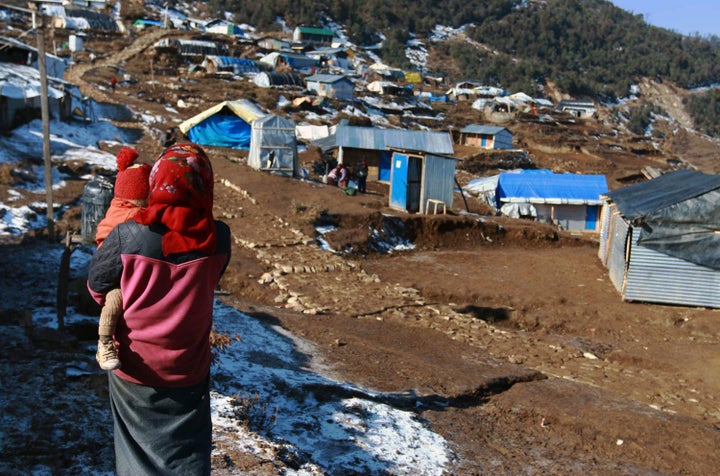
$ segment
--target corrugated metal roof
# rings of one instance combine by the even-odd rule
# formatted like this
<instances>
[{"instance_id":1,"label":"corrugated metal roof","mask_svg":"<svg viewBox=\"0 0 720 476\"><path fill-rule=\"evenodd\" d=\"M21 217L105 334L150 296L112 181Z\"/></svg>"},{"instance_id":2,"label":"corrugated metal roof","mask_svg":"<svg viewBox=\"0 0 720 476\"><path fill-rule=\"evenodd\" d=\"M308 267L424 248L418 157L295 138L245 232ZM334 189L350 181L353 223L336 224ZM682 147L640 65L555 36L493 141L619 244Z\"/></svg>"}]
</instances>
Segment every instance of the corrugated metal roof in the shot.
<instances>
[{"instance_id":1,"label":"corrugated metal roof","mask_svg":"<svg viewBox=\"0 0 720 476\"><path fill-rule=\"evenodd\" d=\"M709 175L689 170L677 170L646 182L633 185L607 193L606 197L615 203L617 210L626 218L630 220L638 219L665 207L702 195L712 190L720 188L720 175Z\"/></svg>"},{"instance_id":2,"label":"corrugated metal roof","mask_svg":"<svg viewBox=\"0 0 720 476\"><path fill-rule=\"evenodd\" d=\"M231 56L226 56L208 55L206 59L213 61L216 65L220 66L243 65L248 66L252 66L256 65L256 61L250 59L233 57Z\"/></svg>"},{"instance_id":3,"label":"corrugated metal roof","mask_svg":"<svg viewBox=\"0 0 720 476\"><path fill-rule=\"evenodd\" d=\"M342 80L351 81L345 77L341 75L325 74L315 74L305 78L306 82L330 83L331 84Z\"/></svg>"},{"instance_id":4,"label":"corrugated metal roof","mask_svg":"<svg viewBox=\"0 0 720 476\"><path fill-rule=\"evenodd\" d=\"M438 154L452 155L454 151L450 135L446 132L420 131L397 129L385 129L342 125L338 125L335 135L317 143L326 150L339 146L343 147L374 150L385 150L389 147Z\"/></svg>"},{"instance_id":5,"label":"corrugated metal roof","mask_svg":"<svg viewBox=\"0 0 720 476\"><path fill-rule=\"evenodd\" d=\"M0 63L0 96L16 99L21 99L25 100L41 96L40 74L38 70L32 67L7 63ZM48 96L54 99L61 99L66 96L63 87L57 87L60 83L54 78L48 77Z\"/></svg>"},{"instance_id":6,"label":"corrugated metal roof","mask_svg":"<svg viewBox=\"0 0 720 476\"><path fill-rule=\"evenodd\" d=\"M334 31L330 29L326 29L313 27L308 27L301 26L297 27L298 32L318 35L334 36Z\"/></svg>"},{"instance_id":7,"label":"corrugated metal roof","mask_svg":"<svg viewBox=\"0 0 720 476\"><path fill-rule=\"evenodd\" d=\"M506 129L505 127L497 126L492 126L476 124L472 124L467 126L460 131L462 133L485 134L490 135L494 135Z\"/></svg>"}]
</instances>

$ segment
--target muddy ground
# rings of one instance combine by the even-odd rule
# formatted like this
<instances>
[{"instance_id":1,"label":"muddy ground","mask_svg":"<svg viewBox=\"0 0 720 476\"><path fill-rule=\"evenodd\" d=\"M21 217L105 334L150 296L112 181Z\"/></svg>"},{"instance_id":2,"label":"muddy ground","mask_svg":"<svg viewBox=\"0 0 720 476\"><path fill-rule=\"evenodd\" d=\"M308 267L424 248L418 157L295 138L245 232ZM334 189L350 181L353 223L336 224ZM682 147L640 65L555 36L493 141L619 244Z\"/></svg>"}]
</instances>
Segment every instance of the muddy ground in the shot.
<instances>
[{"instance_id":1,"label":"muddy ground","mask_svg":"<svg viewBox=\"0 0 720 476\"><path fill-rule=\"evenodd\" d=\"M349 196L320 182L292 180L252 170L244 164L245 152L208 147L216 174L215 215L230 225L235 242L233 261L221 283L226 301L249 315L275 320L291 332L316 344L339 378L382 391L416 395L416 411L429 422L430 427L448 439L458 456L451 474L713 474L720 463L720 351L720 315L717 310L622 302L597 256L597 236L562 232L543 225L493 216L473 198L466 204L458 194L449 215L409 216L387 208L387 187L371 182L366 195ZM210 78L188 83L182 71L151 84L145 47L153 42L138 37L131 46L118 39L88 44L103 52L96 65L81 62L65 77L92 97L169 117L155 128L145 128L137 146L148 158L157 156L161 132L175 120L166 107L177 100L177 90L196 107L180 113L186 118L233 93L272 105L276 92L255 90ZM706 158L718 149L706 140L683 136L682 158L672 137L662 145L667 152L637 153L649 149L645 142L608 135L603 125L567 124L554 129L530 124L521 139L537 163L550 168L577 167L576 172L607 173L611 189L621 185L623 179L637 180L643 166L666 167L669 160L701 158L706 172L717 165ZM416 245L413 250L378 253L372 231L379 230L388 238L400 236ZM119 64L133 78L111 95L104 83ZM75 206L58 223L61 232L80 228L80 208ZM320 224L337 226L324 237L337 254L320 249L315 228ZM72 183L58 195L71 202L80 196L83 182ZM252 466L252 458L243 462L249 473L274 474ZM319 157L312 149L301 156L306 166ZM466 182L474 175L461 171L458 175ZM3 278L3 290L14 285ZM696 156L687 146L697 144Z\"/></svg>"}]
</instances>

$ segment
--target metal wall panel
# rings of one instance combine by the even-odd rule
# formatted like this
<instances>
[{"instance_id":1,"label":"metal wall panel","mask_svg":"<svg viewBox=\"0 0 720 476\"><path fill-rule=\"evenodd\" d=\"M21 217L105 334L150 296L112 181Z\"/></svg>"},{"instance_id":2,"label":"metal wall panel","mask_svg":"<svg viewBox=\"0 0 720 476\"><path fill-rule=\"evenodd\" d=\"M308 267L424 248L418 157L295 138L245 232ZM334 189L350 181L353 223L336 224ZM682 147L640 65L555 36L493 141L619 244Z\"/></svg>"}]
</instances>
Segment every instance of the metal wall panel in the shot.
<instances>
[{"instance_id":1,"label":"metal wall panel","mask_svg":"<svg viewBox=\"0 0 720 476\"><path fill-rule=\"evenodd\" d=\"M453 204L454 190L455 185L454 181L456 164L456 160L427 154L425 157L423 175L423 185L421 197L421 211L427 213L426 207L428 199L442 200L445 203L448 210L452 208Z\"/></svg>"},{"instance_id":2,"label":"metal wall panel","mask_svg":"<svg viewBox=\"0 0 720 476\"><path fill-rule=\"evenodd\" d=\"M629 226L621 216L613 213L610 222L607 264L610 279L618 291L623 292L623 286L625 277L626 261L626 245Z\"/></svg>"},{"instance_id":3,"label":"metal wall panel","mask_svg":"<svg viewBox=\"0 0 720 476\"><path fill-rule=\"evenodd\" d=\"M608 235L610 226L610 219L612 215L612 211L611 207L607 202L602 206L601 213L601 219L600 242L598 253L598 255L603 265L607 266Z\"/></svg>"},{"instance_id":4,"label":"metal wall panel","mask_svg":"<svg viewBox=\"0 0 720 476\"><path fill-rule=\"evenodd\" d=\"M634 228L632 238L633 245L630 258L623 298L628 301L636 301L720 308L720 271L705 267L637 245L637 241L640 231Z\"/></svg>"}]
</instances>

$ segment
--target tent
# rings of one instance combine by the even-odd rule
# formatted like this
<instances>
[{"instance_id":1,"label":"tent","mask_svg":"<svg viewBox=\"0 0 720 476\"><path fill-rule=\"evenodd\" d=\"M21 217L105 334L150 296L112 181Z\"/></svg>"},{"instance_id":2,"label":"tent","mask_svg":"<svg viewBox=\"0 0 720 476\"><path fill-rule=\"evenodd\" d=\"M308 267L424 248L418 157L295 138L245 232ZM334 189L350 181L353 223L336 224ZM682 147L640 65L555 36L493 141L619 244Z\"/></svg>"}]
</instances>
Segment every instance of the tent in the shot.
<instances>
[{"instance_id":1,"label":"tent","mask_svg":"<svg viewBox=\"0 0 720 476\"><path fill-rule=\"evenodd\" d=\"M208 109L185 121L178 126L182 133L186 135L189 139L197 144L247 150L250 145L251 126L252 122L266 115L258 106L247 100L242 99L231 101L224 101Z\"/></svg>"},{"instance_id":2,"label":"tent","mask_svg":"<svg viewBox=\"0 0 720 476\"><path fill-rule=\"evenodd\" d=\"M296 126L292 120L275 115L268 115L252 122L251 133L250 149L248 157L248 165L255 169L273 172L281 175L294 176L298 175L299 165L295 130Z\"/></svg>"}]
</instances>

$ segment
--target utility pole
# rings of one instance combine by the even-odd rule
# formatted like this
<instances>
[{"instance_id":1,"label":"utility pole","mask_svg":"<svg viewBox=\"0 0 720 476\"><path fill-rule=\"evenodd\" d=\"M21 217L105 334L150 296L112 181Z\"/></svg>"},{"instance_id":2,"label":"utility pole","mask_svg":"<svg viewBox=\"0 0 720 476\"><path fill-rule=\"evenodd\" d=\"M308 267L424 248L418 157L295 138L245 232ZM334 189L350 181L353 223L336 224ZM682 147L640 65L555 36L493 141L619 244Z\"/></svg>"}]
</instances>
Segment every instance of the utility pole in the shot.
<instances>
[{"instance_id":1,"label":"utility pole","mask_svg":"<svg viewBox=\"0 0 720 476\"><path fill-rule=\"evenodd\" d=\"M32 14L32 24L37 33L38 66L41 90L41 116L43 131L43 156L45 167L46 203L47 209L48 231L48 238L51 242L54 241L54 213L52 183L52 165L50 151L49 108L45 45L45 19L43 14L39 10L37 3L34 1L28 1L29 10L3 4L3 6L9 8Z\"/></svg>"},{"instance_id":2,"label":"utility pole","mask_svg":"<svg viewBox=\"0 0 720 476\"><path fill-rule=\"evenodd\" d=\"M41 116L43 128L43 155L45 167L45 177L48 227L48 238L52 243L54 240L54 213L52 183L52 167L50 147L49 112L48 90L45 48L45 24L44 15L39 14L39 26L37 30L38 54L38 66L40 74L41 96Z\"/></svg>"}]
</instances>

